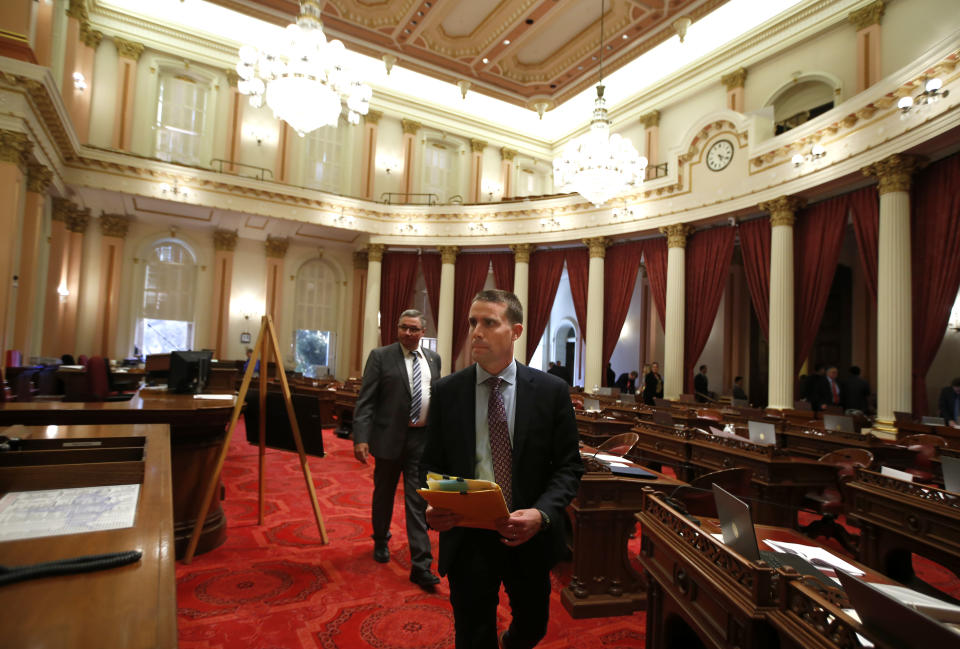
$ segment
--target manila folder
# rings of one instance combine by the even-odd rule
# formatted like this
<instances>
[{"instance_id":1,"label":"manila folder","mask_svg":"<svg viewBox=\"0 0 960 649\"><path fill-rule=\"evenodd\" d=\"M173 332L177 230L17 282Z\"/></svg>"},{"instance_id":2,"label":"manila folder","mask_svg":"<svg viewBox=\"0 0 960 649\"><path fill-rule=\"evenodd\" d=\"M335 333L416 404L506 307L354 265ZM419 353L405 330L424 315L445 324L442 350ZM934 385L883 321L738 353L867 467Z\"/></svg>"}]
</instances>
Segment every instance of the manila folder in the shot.
<instances>
[{"instance_id":1,"label":"manila folder","mask_svg":"<svg viewBox=\"0 0 960 649\"><path fill-rule=\"evenodd\" d=\"M495 520L510 516L500 486L491 482L483 482L484 487L478 488L473 486L460 490L451 490L448 485L444 488L421 489L417 490L432 507L452 511L463 516L458 526L488 529L495 530ZM434 482L428 479L428 484Z\"/></svg>"}]
</instances>

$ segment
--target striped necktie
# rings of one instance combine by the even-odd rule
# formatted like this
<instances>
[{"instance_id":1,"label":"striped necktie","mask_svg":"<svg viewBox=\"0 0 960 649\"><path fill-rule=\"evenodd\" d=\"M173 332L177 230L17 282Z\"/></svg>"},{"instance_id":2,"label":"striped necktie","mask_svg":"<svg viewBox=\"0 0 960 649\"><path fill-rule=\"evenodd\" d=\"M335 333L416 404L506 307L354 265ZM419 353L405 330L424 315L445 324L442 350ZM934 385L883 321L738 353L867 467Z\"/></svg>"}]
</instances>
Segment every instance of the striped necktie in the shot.
<instances>
[{"instance_id":1,"label":"striped necktie","mask_svg":"<svg viewBox=\"0 0 960 649\"><path fill-rule=\"evenodd\" d=\"M421 385L421 370L419 360L419 354L417 350L411 351L412 357L412 397L410 409L410 423L417 424L420 418L422 402Z\"/></svg>"},{"instance_id":2,"label":"striped necktie","mask_svg":"<svg viewBox=\"0 0 960 649\"><path fill-rule=\"evenodd\" d=\"M490 377L485 382L489 389L488 410L487 414L490 446L495 480L501 488L508 510L512 510L512 452L504 401L499 388L504 379L498 377Z\"/></svg>"}]
</instances>

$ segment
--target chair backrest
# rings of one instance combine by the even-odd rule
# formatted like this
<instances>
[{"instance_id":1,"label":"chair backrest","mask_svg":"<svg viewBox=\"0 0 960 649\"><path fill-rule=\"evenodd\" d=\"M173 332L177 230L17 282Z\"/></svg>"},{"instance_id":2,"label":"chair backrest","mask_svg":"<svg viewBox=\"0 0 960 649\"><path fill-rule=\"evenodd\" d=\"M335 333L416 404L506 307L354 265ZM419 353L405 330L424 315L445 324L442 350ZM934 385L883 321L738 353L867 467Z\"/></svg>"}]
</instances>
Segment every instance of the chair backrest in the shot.
<instances>
[{"instance_id":1,"label":"chair backrest","mask_svg":"<svg viewBox=\"0 0 960 649\"><path fill-rule=\"evenodd\" d=\"M873 455L869 450L856 448L844 448L833 451L818 458L818 462L826 464L830 464L838 467L838 475L841 477L850 477L854 475L857 468L869 468L873 463L874 459Z\"/></svg>"},{"instance_id":2,"label":"chair backrest","mask_svg":"<svg viewBox=\"0 0 960 649\"><path fill-rule=\"evenodd\" d=\"M21 352L17 350L7 349L5 357L5 367L19 367L22 365L22 361Z\"/></svg>"},{"instance_id":3,"label":"chair backrest","mask_svg":"<svg viewBox=\"0 0 960 649\"><path fill-rule=\"evenodd\" d=\"M14 381L14 392L16 401L20 402L33 401L33 380L37 372L33 370L21 372Z\"/></svg>"},{"instance_id":4,"label":"chair backrest","mask_svg":"<svg viewBox=\"0 0 960 649\"><path fill-rule=\"evenodd\" d=\"M576 409L580 410L584 410L584 400L582 396L576 395L571 394L571 401Z\"/></svg>"},{"instance_id":5,"label":"chair backrest","mask_svg":"<svg viewBox=\"0 0 960 649\"><path fill-rule=\"evenodd\" d=\"M716 503L711 486L716 484L739 498L746 500L751 499L751 487L752 469L739 467L712 472L695 479L688 485L681 486L674 490L673 497L683 502L688 512L693 516L717 517Z\"/></svg>"},{"instance_id":6,"label":"chair backrest","mask_svg":"<svg viewBox=\"0 0 960 649\"><path fill-rule=\"evenodd\" d=\"M906 446L911 450L917 451L915 462L915 467L923 469L928 469L931 464L931 460L939 455L939 447L946 446L946 442L944 438L936 435L928 434L915 434L900 438L899 443Z\"/></svg>"},{"instance_id":7,"label":"chair backrest","mask_svg":"<svg viewBox=\"0 0 960 649\"><path fill-rule=\"evenodd\" d=\"M86 366L89 360L87 356L83 354L80 354L78 358L78 364Z\"/></svg>"},{"instance_id":8,"label":"chair backrest","mask_svg":"<svg viewBox=\"0 0 960 649\"><path fill-rule=\"evenodd\" d=\"M628 432L612 436L602 443L597 449L597 453L612 455L623 457L627 455L637 442L639 438L639 434L632 432Z\"/></svg>"},{"instance_id":9,"label":"chair backrest","mask_svg":"<svg viewBox=\"0 0 960 649\"><path fill-rule=\"evenodd\" d=\"M37 391L38 395L54 395L63 393L63 386L56 373L56 367L49 367L40 371L37 376Z\"/></svg>"},{"instance_id":10,"label":"chair backrest","mask_svg":"<svg viewBox=\"0 0 960 649\"><path fill-rule=\"evenodd\" d=\"M104 358L100 356L94 356L89 359L86 365L89 384L89 389L92 400L99 401L105 401L110 393L108 375L106 362Z\"/></svg>"}]
</instances>

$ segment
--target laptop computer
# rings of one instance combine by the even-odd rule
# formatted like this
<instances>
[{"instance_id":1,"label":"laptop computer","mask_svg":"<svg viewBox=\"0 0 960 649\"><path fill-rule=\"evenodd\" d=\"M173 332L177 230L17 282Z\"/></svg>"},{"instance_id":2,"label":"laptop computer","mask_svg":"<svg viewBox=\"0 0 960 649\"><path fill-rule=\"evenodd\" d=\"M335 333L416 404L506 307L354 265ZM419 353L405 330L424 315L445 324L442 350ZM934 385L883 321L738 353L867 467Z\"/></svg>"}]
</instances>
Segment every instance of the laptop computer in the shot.
<instances>
[{"instance_id":1,"label":"laptop computer","mask_svg":"<svg viewBox=\"0 0 960 649\"><path fill-rule=\"evenodd\" d=\"M945 488L948 491L958 494L960 494L960 458L945 456L940 456L942 472Z\"/></svg>"},{"instance_id":2,"label":"laptop computer","mask_svg":"<svg viewBox=\"0 0 960 649\"><path fill-rule=\"evenodd\" d=\"M960 634L931 616L921 612L912 606L887 593L876 585L865 582L838 569L836 572L851 604L865 628L879 639L896 647L910 648L915 647L954 647L960 645Z\"/></svg>"},{"instance_id":3,"label":"laptop computer","mask_svg":"<svg viewBox=\"0 0 960 649\"><path fill-rule=\"evenodd\" d=\"M664 410L655 410L653 414L653 421L656 423L672 427L674 424L674 419L671 413Z\"/></svg>"},{"instance_id":4,"label":"laptop computer","mask_svg":"<svg viewBox=\"0 0 960 649\"><path fill-rule=\"evenodd\" d=\"M828 586L834 587L835 583L813 565L802 557L792 554L759 550L749 505L714 483L712 487L722 533L724 544L745 558L751 561L763 560L773 568L793 567L800 574L813 576Z\"/></svg>"},{"instance_id":5,"label":"laptop computer","mask_svg":"<svg viewBox=\"0 0 960 649\"><path fill-rule=\"evenodd\" d=\"M853 418L849 416L830 414L825 414L823 417L824 426L827 431L834 431L852 433L856 432L854 425Z\"/></svg>"},{"instance_id":6,"label":"laptop computer","mask_svg":"<svg viewBox=\"0 0 960 649\"><path fill-rule=\"evenodd\" d=\"M944 419L940 417L927 416L923 416L921 420L921 424L925 425L940 426L944 426L946 423Z\"/></svg>"},{"instance_id":7,"label":"laptop computer","mask_svg":"<svg viewBox=\"0 0 960 649\"><path fill-rule=\"evenodd\" d=\"M754 421L750 420L748 424L749 440L755 444L766 445L774 445L776 442L776 435L774 425L770 423Z\"/></svg>"}]
</instances>

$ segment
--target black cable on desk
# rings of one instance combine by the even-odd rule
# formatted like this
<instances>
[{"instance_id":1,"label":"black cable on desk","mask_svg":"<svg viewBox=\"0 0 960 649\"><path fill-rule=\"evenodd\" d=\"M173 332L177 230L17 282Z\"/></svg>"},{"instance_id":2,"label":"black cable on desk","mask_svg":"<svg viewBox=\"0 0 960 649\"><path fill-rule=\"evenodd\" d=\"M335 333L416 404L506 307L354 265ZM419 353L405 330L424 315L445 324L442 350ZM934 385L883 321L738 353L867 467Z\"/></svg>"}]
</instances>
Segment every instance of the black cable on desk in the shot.
<instances>
[{"instance_id":1,"label":"black cable on desk","mask_svg":"<svg viewBox=\"0 0 960 649\"><path fill-rule=\"evenodd\" d=\"M137 550L94 555L89 555L17 567L0 566L0 586L21 581L45 577L104 570L129 564L139 561L142 557L142 551Z\"/></svg>"}]
</instances>

